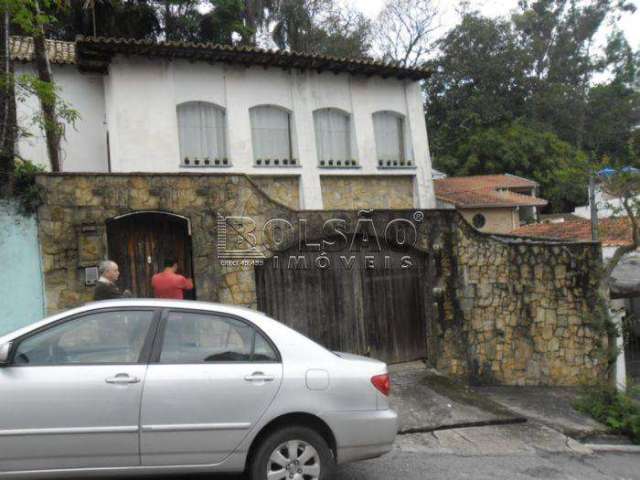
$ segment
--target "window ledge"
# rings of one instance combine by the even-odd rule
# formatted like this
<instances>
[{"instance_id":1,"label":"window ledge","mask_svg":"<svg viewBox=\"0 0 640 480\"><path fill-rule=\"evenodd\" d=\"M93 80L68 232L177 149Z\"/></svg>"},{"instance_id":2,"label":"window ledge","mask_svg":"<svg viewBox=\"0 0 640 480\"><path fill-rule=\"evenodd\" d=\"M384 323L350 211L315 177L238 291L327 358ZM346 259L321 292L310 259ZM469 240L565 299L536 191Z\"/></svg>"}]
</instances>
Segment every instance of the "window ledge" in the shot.
<instances>
[{"instance_id":1,"label":"window ledge","mask_svg":"<svg viewBox=\"0 0 640 480\"><path fill-rule=\"evenodd\" d=\"M318 165L319 170L320 169L333 170L357 170L363 168L359 165L355 165L355 166L351 165L347 166L325 165Z\"/></svg>"},{"instance_id":2,"label":"window ledge","mask_svg":"<svg viewBox=\"0 0 640 480\"><path fill-rule=\"evenodd\" d=\"M403 165L405 166L400 165L394 166L378 165L377 169L382 170L415 170L416 166L412 164L413 165Z\"/></svg>"},{"instance_id":3,"label":"window ledge","mask_svg":"<svg viewBox=\"0 0 640 480\"><path fill-rule=\"evenodd\" d=\"M269 164L269 165L262 164L258 164L254 163L253 166L255 168L276 169L295 169L303 167L299 163L293 164L288 164L284 165L280 164L276 165Z\"/></svg>"},{"instance_id":4,"label":"window ledge","mask_svg":"<svg viewBox=\"0 0 640 480\"><path fill-rule=\"evenodd\" d=\"M217 165L213 164L205 165L207 164L197 165L187 165L181 164L180 163L179 168L184 169L222 169L233 167L234 166L230 163L229 163L225 165Z\"/></svg>"}]
</instances>

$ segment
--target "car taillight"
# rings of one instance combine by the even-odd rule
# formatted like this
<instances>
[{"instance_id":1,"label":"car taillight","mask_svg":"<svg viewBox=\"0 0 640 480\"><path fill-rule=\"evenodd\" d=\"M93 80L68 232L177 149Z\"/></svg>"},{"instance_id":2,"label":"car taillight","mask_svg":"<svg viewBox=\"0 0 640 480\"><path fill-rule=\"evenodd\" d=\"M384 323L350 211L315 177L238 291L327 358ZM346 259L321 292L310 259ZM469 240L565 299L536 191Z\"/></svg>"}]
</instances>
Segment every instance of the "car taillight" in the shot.
<instances>
[{"instance_id":1,"label":"car taillight","mask_svg":"<svg viewBox=\"0 0 640 480\"><path fill-rule=\"evenodd\" d=\"M377 390L379 390L383 395L388 396L390 392L390 387L391 387L389 374L384 374L380 375L376 375L371 378L371 382Z\"/></svg>"}]
</instances>

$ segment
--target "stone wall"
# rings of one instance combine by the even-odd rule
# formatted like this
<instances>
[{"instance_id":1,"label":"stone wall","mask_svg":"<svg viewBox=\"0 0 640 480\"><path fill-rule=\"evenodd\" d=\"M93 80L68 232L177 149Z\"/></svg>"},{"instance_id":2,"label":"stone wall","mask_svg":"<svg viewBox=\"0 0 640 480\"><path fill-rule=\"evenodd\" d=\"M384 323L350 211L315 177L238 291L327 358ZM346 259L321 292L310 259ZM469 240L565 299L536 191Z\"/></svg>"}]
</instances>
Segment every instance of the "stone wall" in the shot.
<instances>
[{"instance_id":1,"label":"stone wall","mask_svg":"<svg viewBox=\"0 0 640 480\"><path fill-rule=\"evenodd\" d=\"M290 208L296 210L300 208L300 182L298 176L273 176L262 175L258 176L250 176L251 179L269 198Z\"/></svg>"},{"instance_id":2,"label":"stone wall","mask_svg":"<svg viewBox=\"0 0 640 480\"><path fill-rule=\"evenodd\" d=\"M564 384L574 385L602 378L606 370L607 337L603 333L604 319L598 317L599 306L597 294L601 255L599 245L589 243L552 243L480 234L459 218L454 223L450 242L441 256L444 270L448 272L442 280L445 285L439 304L441 309L439 321L434 323L429 342L432 361L438 368L455 376L463 376L476 383L495 383L515 385Z\"/></svg>"},{"instance_id":3,"label":"stone wall","mask_svg":"<svg viewBox=\"0 0 640 480\"><path fill-rule=\"evenodd\" d=\"M415 223L418 233L416 248L424 252L428 263L423 285L429 290L426 319L428 333L426 350L429 361L448 374L479 383L530 384L574 384L603 377L606 365L601 355L606 344L596 318L600 248L593 244L552 243L483 234L471 228L457 212L452 210L376 210L371 214L379 236L391 220L399 218ZM119 215L143 211L165 211L186 217L191 221L194 274L199 300L217 301L257 308L254 266L221 262L218 249L218 216L250 216L255 224L256 251L267 257L272 255L261 227L271 218L283 218L294 226L290 245L296 245L302 219L308 239L323 238L325 220L339 218L346 222L348 232L357 232L361 221L357 210L294 211L274 202L247 177L233 175L171 174L51 174L38 176L38 182L45 190L45 202L39 209L39 230L48 311L53 312L77 305L91 299L93 288L84 286L83 268L108 257L105 222Z\"/></svg>"},{"instance_id":4,"label":"stone wall","mask_svg":"<svg viewBox=\"0 0 640 480\"><path fill-rule=\"evenodd\" d=\"M273 202L245 176L237 175L162 174L66 174L39 175L38 182L45 190L44 204L39 208L38 214L47 310L52 313L92 300L93 288L84 285L84 267L95 266L108 257L106 225L107 221L123 214L148 211L165 211L188 218L191 224L194 277L200 299L233 303L255 308L255 286L253 280L253 267L223 266L217 259L217 214L224 216L236 215L249 216L262 223L268 218L288 215L289 209Z\"/></svg>"},{"instance_id":5,"label":"stone wall","mask_svg":"<svg viewBox=\"0 0 640 480\"><path fill-rule=\"evenodd\" d=\"M414 177L403 176L321 176L321 186L324 209L330 210L335 209L359 209L364 208L387 209L406 209L414 207Z\"/></svg>"}]
</instances>

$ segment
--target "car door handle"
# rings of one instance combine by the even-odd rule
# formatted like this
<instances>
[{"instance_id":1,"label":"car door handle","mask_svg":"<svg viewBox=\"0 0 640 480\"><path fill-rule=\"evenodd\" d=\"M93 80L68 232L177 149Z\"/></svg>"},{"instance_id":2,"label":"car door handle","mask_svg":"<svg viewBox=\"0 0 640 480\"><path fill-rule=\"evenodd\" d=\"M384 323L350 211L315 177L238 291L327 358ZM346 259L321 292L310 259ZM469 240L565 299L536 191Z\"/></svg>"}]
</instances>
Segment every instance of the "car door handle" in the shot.
<instances>
[{"instance_id":1,"label":"car door handle","mask_svg":"<svg viewBox=\"0 0 640 480\"><path fill-rule=\"evenodd\" d=\"M255 372L250 375L248 375L244 377L245 381L250 382L271 382L275 380L275 377L270 375L266 375L262 372Z\"/></svg>"},{"instance_id":2,"label":"car door handle","mask_svg":"<svg viewBox=\"0 0 640 480\"><path fill-rule=\"evenodd\" d=\"M134 376L130 376L125 373L119 373L112 377L105 378L106 383L113 384L132 384L139 383L140 379Z\"/></svg>"}]
</instances>

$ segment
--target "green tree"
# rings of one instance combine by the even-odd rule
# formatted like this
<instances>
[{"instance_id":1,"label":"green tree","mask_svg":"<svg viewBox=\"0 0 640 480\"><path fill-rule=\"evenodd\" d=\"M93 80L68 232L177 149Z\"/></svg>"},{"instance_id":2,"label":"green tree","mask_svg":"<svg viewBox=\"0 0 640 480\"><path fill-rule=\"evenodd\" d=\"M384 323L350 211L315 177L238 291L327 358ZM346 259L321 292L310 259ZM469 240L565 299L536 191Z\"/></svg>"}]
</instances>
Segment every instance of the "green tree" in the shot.
<instances>
[{"instance_id":1,"label":"green tree","mask_svg":"<svg viewBox=\"0 0 640 480\"><path fill-rule=\"evenodd\" d=\"M519 45L510 23L506 21L485 18L474 12L464 14L461 22L436 44L442 53L427 65L435 72L425 84L427 119L431 141L431 149L436 160L457 150L459 144L479 130L504 125L524 115L528 89L525 71L526 55ZM455 174L461 170L451 164L448 173Z\"/></svg>"},{"instance_id":2,"label":"green tree","mask_svg":"<svg viewBox=\"0 0 640 480\"><path fill-rule=\"evenodd\" d=\"M436 167L448 171L455 169L457 175L473 175L497 173L510 173L532 179L540 183L542 196L550 201L555 211L561 211L586 201L586 184L576 180L578 174L588 171L589 165L587 156L553 134L533 125L528 125L523 121L516 121L501 127L479 129L462 140L451 154L438 157Z\"/></svg>"},{"instance_id":3,"label":"green tree","mask_svg":"<svg viewBox=\"0 0 640 480\"><path fill-rule=\"evenodd\" d=\"M531 95L528 101L528 116L535 122L548 125L564 140L581 149L586 137L588 91L594 75L605 71L614 61L612 56L596 49L596 36L608 20L614 20L625 12L634 10L633 4L623 0L520 0L520 10L512 19L520 43L527 56Z\"/></svg>"},{"instance_id":4,"label":"green tree","mask_svg":"<svg viewBox=\"0 0 640 480\"><path fill-rule=\"evenodd\" d=\"M276 23L272 33L273 39L279 48L305 53L311 53L358 58L367 56L370 49L370 23L362 14L336 4L334 0L281 0L279 5L273 17Z\"/></svg>"},{"instance_id":5,"label":"green tree","mask_svg":"<svg viewBox=\"0 0 640 480\"><path fill-rule=\"evenodd\" d=\"M0 197L10 196L13 191L13 180L15 149L17 134L15 91L13 80L13 66L10 53L10 7L5 0L0 1Z\"/></svg>"},{"instance_id":6,"label":"green tree","mask_svg":"<svg viewBox=\"0 0 640 480\"><path fill-rule=\"evenodd\" d=\"M0 83L2 87L2 104L14 109L16 100L21 101L27 96L34 95L40 100L41 110L35 114L30 125L18 126L15 120L15 109L12 117L10 113L3 117L3 129L10 132L8 136L14 143L19 137L30 135L29 127L35 125L45 133L51 171L60 171L60 141L64 134L65 123L73 125L79 115L59 96L59 90L53 80L45 40L45 29L52 21L52 17L43 10L52 8L53 0L1 0L0 10L10 15L11 23L5 16L4 31L0 39L0 48L7 52L8 31L16 25L22 32L29 33L33 39L36 75L26 74L16 76L13 71L10 57L5 57L4 68L1 72ZM11 177L14 172L13 158L15 154L12 149L3 150L3 172Z\"/></svg>"},{"instance_id":7,"label":"green tree","mask_svg":"<svg viewBox=\"0 0 640 480\"><path fill-rule=\"evenodd\" d=\"M200 39L219 44L230 45L234 44L234 34L239 36L242 44L253 44L253 39L255 35L255 31L244 21L245 9L245 3L241 0L212 0L213 9L202 17L200 24Z\"/></svg>"}]
</instances>

